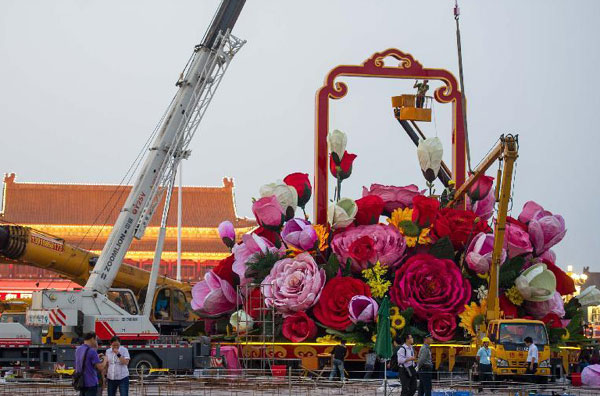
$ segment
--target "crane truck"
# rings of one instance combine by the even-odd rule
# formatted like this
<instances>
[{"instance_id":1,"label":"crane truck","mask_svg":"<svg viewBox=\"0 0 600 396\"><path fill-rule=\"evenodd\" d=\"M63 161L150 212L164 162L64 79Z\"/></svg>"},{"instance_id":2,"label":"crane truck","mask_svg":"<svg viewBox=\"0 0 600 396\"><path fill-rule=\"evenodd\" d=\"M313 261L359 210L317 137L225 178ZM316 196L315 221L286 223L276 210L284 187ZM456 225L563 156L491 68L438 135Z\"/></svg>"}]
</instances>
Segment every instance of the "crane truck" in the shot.
<instances>
[{"instance_id":1,"label":"crane truck","mask_svg":"<svg viewBox=\"0 0 600 396\"><path fill-rule=\"evenodd\" d=\"M31 306L27 313L28 322L43 324L49 318L60 319L63 332L74 336L94 331L102 342L118 335L125 343L135 344L130 347L132 369L144 374L151 368L189 369L205 363L211 344L205 339L192 343L166 343L159 339L159 332L150 319L153 299L158 283L158 272L164 242L170 199L179 162L190 155L189 145L232 59L246 42L230 34L244 5L246 0L223 0L220 5L200 44L195 46L193 53L175 85L179 88L155 132L140 171L101 253L91 264L93 268L82 289L69 291L41 290L33 293ZM24 345L16 343L0 347L0 363L21 362L21 366L53 371L57 365L73 366L75 345ZM163 196L165 204L151 272L147 274L122 264L133 238L141 239ZM35 244L25 242L41 237L47 246L55 242L47 236L37 235L28 229L8 229L8 245L4 250L15 256L36 254ZM64 263L78 269L78 279L83 283L92 255L62 244L67 260L46 260L47 265L65 273L71 271L58 263ZM147 290L142 309L132 290L117 289L118 296L129 296L134 307L129 310L110 296L112 287L121 285ZM185 295L181 285L163 279L159 285L174 287ZM12 232L24 234L19 238L11 238ZM16 334L17 339L23 339L22 334ZM7 233L4 228L4 240Z\"/></svg>"}]
</instances>

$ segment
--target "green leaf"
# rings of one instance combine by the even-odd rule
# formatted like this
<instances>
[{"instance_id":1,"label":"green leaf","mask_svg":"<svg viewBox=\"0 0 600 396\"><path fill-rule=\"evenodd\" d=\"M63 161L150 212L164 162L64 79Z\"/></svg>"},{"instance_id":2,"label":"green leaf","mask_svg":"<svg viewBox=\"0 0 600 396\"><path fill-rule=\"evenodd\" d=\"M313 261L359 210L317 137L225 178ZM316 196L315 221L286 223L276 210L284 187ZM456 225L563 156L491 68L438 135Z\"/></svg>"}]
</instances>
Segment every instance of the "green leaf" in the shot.
<instances>
[{"instance_id":1,"label":"green leaf","mask_svg":"<svg viewBox=\"0 0 600 396\"><path fill-rule=\"evenodd\" d=\"M337 274L339 270L340 266L340 264L337 257L334 253L331 253L329 258L327 262L324 266L325 271L327 279L329 280L335 277Z\"/></svg>"},{"instance_id":2,"label":"green leaf","mask_svg":"<svg viewBox=\"0 0 600 396\"><path fill-rule=\"evenodd\" d=\"M445 237L440 239L433 244L429 250L429 254L430 254L440 259L448 259L453 260L455 256L454 252L454 248L449 238Z\"/></svg>"},{"instance_id":3,"label":"green leaf","mask_svg":"<svg viewBox=\"0 0 600 396\"><path fill-rule=\"evenodd\" d=\"M414 223L413 222L408 220L404 220L399 223L399 225L402 229L405 235L408 236L412 237L416 237L420 235L420 230L418 226Z\"/></svg>"},{"instance_id":4,"label":"green leaf","mask_svg":"<svg viewBox=\"0 0 600 396\"><path fill-rule=\"evenodd\" d=\"M525 262L525 258L521 256L518 256L506 261L500 268L499 275L499 284L500 288L507 289L511 288L513 286L516 279L519 275Z\"/></svg>"},{"instance_id":5,"label":"green leaf","mask_svg":"<svg viewBox=\"0 0 600 396\"><path fill-rule=\"evenodd\" d=\"M582 324L583 320L583 313L582 311L578 311L574 316L566 327L570 334L571 335L581 334L583 328Z\"/></svg>"},{"instance_id":6,"label":"green leaf","mask_svg":"<svg viewBox=\"0 0 600 396\"><path fill-rule=\"evenodd\" d=\"M342 273L342 276L346 277L347 276L351 276L351 260L352 259L348 258L346 264L346 265Z\"/></svg>"},{"instance_id":7,"label":"green leaf","mask_svg":"<svg viewBox=\"0 0 600 396\"><path fill-rule=\"evenodd\" d=\"M246 264L247 268L245 274L246 278L254 278L254 283L261 283L264 279L270 272L274 264L278 261L283 257L277 252L266 251L266 252L257 254Z\"/></svg>"}]
</instances>

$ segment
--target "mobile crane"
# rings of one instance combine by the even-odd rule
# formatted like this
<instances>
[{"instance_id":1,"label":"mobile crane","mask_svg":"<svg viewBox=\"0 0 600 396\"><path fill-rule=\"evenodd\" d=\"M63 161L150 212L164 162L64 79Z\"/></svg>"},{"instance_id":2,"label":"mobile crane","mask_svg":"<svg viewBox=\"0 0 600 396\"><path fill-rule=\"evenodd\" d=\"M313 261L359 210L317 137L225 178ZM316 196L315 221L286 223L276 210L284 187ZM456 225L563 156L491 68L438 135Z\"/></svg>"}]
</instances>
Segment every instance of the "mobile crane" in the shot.
<instances>
[{"instance_id":1,"label":"mobile crane","mask_svg":"<svg viewBox=\"0 0 600 396\"><path fill-rule=\"evenodd\" d=\"M27 316L32 322L58 314L62 318L64 330L75 334L95 331L99 339L105 341L116 335L126 342L138 344L159 339L159 333L150 320L151 307L158 280L158 272L166 230L166 220L177 168L181 160L190 156L189 145L232 59L246 42L230 34L244 5L246 0L223 0L220 5L201 43L195 47L192 55L176 84L178 90L156 132L153 143L149 147L145 160L103 249L94 265L90 275L82 289L73 291L41 290L33 293L32 304ZM119 283L119 274L126 253L134 237L140 239L165 194L165 203L155 255L148 281L142 312L134 299L136 310L132 314L108 297L112 286ZM139 371L149 367L190 368L196 366L196 358L205 354L207 344L205 340L193 345L172 344L172 348L160 348L160 344L140 345L138 349L130 348L132 355L131 366ZM31 348L0 348L0 361L22 361L47 369L56 362L73 363L74 348L37 345L33 354ZM135 271L129 269L120 277L135 276ZM153 347L152 354L143 348Z\"/></svg>"}]
</instances>

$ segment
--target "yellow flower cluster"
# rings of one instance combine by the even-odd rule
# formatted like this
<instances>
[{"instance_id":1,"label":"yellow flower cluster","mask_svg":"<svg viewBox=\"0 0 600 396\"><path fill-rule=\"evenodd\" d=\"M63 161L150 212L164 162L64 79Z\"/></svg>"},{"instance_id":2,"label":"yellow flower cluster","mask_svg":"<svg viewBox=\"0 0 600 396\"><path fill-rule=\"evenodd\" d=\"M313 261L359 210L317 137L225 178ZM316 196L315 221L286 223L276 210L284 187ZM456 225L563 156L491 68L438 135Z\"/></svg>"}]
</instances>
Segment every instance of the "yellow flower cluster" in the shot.
<instances>
[{"instance_id":1,"label":"yellow flower cluster","mask_svg":"<svg viewBox=\"0 0 600 396\"><path fill-rule=\"evenodd\" d=\"M465 310L458 315L461 320L459 326L463 328L472 336L477 336L477 330L474 325L474 322L477 317L485 314L487 304L487 300L482 300L480 305L473 301L470 305L465 305Z\"/></svg>"},{"instance_id":2,"label":"yellow flower cluster","mask_svg":"<svg viewBox=\"0 0 600 396\"><path fill-rule=\"evenodd\" d=\"M403 209L399 208L392 212L391 218L386 219L388 223L396 227L405 238L406 243L408 247L413 247L417 244L424 245L431 243L431 239L429 236L430 228L419 229L417 225L412 222L412 214L413 210L409 208Z\"/></svg>"},{"instance_id":3,"label":"yellow flower cluster","mask_svg":"<svg viewBox=\"0 0 600 396\"><path fill-rule=\"evenodd\" d=\"M321 251L325 251L328 247L329 229L327 226L318 224L317 225L313 225L314 230L315 229L319 242L319 250Z\"/></svg>"},{"instance_id":4,"label":"yellow flower cluster","mask_svg":"<svg viewBox=\"0 0 600 396\"><path fill-rule=\"evenodd\" d=\"M506 297L510 300L511 303L518 306L522 305L524 301L523 297L520 293L516 286L513 286L505 292Z\"/></svg>"},{"instance_id":5,"label":"yellow flower cluster","mask_svg":"<svg viewBox=\"0 0 600 396\"><path fill-rule=\"evenodd\" d=\"M388 290L391 285L390 281L381 278L387 273L387 268L382 266L379 260L373 267L363 270L362 274L365 279L371 290L371 293L374 298L382 298Z\"/></svg>"},{"instance_id":6,"label":"yellow flower cluster","mask_svg":"<svg viewBox=\"0 0 600 396\"><path fill-rule=\"evenodd\" d=\"M322 337L318 337L316 340L317 343L336 343L340 340L334 336L330 334L328 334Z\"/></svg>"}]
</instances>

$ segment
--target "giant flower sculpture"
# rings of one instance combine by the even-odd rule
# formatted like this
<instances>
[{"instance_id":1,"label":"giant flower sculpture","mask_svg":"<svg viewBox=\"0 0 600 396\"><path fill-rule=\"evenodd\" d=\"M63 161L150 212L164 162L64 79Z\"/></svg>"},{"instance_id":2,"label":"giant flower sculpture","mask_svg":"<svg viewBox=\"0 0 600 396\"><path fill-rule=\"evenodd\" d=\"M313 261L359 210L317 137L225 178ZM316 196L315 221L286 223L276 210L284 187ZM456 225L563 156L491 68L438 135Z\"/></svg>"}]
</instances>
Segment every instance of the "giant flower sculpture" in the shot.
<instances>
[{"instance_id":1,"label":"giant flower sculpture","mask_svg":"<svg viewBox=\"0 0 600 396\"><path fill-rule=\"evenodd\" d=\"M379 261L383 266L392 267L398 266L404 257L406 245L403 235L393 226L378 224L349 228L339 233L334 236L331 244L333 252L338 256L340 262L345 264L349 259L351 263L352 272L359 273L369 265Z\"/></svg>"},{"instance_id":2,"label":"giant flower sculpture","mask_svg":"<svg viewBox=\"0 0 600 396\"><path fill-rule=\"evenodd\" d=\"M263 281L263 292L265 299L265 303L267 307L273 306L285 316L287 316L298 311L305 311L314 305L319 299L323 287L325 283L325 271L319 268L311 255L305 252L292 258L285 258L275 263L270 273Z\"/></svg>"},{"instance_id":3,"label":"giant flower sculpture","mask_svg":"<svg viewBox=\"0 0 600 396\"><path fill-rule=\"evenodd\" d=\"M415 317L426 321L437 314L447 314L458 315L471 298L471 286L468 280L463 277L459 268L452 260L440 259L428 254L418 254L408 259L396 272L393 286L390 293L393 302L402 309L413 308Z\"/></svg>"}]
</instances>

